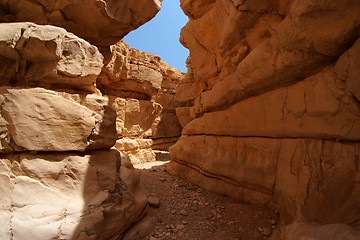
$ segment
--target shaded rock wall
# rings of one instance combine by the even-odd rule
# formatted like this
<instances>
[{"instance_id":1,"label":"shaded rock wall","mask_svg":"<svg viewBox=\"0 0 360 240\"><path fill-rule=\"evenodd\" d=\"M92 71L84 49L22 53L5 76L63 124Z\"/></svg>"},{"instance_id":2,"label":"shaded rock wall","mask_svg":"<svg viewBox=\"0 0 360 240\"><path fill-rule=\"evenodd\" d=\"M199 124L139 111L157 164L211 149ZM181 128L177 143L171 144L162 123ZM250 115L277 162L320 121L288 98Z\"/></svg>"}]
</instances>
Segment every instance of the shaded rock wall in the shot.
<instances>
[{"instance_id":1,"label":"shaded rock wall","mask_svg":"<svg viewBox=\"0 0 360 240\"><path fill-rule=\"evenodd\" d=\"M175 88L182 78L184 74L176 69L169 66L165 63L160 61L160 57L131 48L121 41L112 46L109 55L104 58L108 60L97 80L97 86L102 92L115 98L114 106L117 113L117 136L118 140L115 146L118 149L127 152L130 156L133 163L154 161L156 156L153 149L168 150L169 146L175 143L181 134L182 129L175 114L175 108L179 105L175 99Z\"/></svg>"},{"instance_id":2,"label":"shaded rock wall","mask_svg":"<svg viewBox=\"0 0 360 240\"><path fill-rule=\"evenodd\" d=\"M359 179L360 150L359 71L360 4L356 1L258 1L254 0L242 1L218 0L210 1L182 0L181 6L190 19L181 32L181 41L190 51L188 62L188 72L176 89L176 99L183 105L175 110L183 128L182 138L170 150L172 160L168 171L188 179L212 191L219 192L248 202L268 204L279 210L282 227L282 239L301 239L307 234L295 234L293 230L286 231L286 226L294 221L311 221L320 224L338 223L355 225L359 223L360 213L358 206L360 202ZM310 228L314 232L321 228Z\"/></svg>"},{"instance_id":3,"label":"shaded rock wall","mask_svg":"<svg viewBox=\"0 0 360 240\"><path fill-rule=\"evenodd\" d=\"M105 1L89 0L84 1L80 0L71 1L61 0L52 1L38 0L5 0L0 2L0 22L32 22L43 25L52 25L62 27L80 37L97 46L108 46L117 42L129 32L135 29L153 18L160 9L162 1L158 0L144 1L146 0L129 1L103 0Z\"/></svg>"}]
</instances>

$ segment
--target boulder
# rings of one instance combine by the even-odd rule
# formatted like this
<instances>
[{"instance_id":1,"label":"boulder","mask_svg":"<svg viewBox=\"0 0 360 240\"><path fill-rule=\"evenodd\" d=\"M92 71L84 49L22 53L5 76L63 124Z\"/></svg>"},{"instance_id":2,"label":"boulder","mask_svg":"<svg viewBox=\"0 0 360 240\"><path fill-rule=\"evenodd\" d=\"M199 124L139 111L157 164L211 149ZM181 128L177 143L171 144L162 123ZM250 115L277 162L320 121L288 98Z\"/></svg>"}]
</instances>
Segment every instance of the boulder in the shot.
<instances>
[{"instance_id":1,"label":"boulder","mask_svg":"<svg viewBox=\"0 0 360 240\"><path fill-rule=\"evenodd\" d=\"M103 57L96 47L61 28L52 26L42 26L31 23L2 23L0 26L0 86L6 85L28 87L33 87L33 86L56 89L68 89L79 90L91 93L95 91L95 82L97 77L100 73L103 65Z\"/></svg>"},{"instance_id":2,"label":"boulder","mask_svg":"<svg viewBox=\"0 0 360 240\"><path fill-rule=\"evenodd\" d=\"M69 151L84 151L92 149L108 149L114 145L116 139L115 128L115 119L116 115L108 98L94 95L82 95L57 92L40 88L31 88L27 89L9 88L4 87L0 89L0 104L1 108L0 117L0 130L2 137L0 143L0 153L19 151L54 151L58 152Z\"/></svg>"}]
</instances>

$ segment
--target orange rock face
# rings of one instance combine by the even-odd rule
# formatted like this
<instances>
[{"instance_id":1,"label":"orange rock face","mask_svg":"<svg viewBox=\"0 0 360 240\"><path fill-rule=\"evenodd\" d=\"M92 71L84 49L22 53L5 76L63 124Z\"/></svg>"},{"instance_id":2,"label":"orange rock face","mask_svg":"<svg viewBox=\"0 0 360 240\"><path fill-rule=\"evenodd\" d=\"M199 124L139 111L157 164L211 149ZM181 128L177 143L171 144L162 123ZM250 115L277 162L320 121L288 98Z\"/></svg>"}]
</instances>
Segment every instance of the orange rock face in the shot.
<instances>
[{"instance_id":1,"label":"orange rock face","mask_svg":"<svg viewBox=\"0 0 360 240\"><path fill-rule=\"evenodd\" d=\"M360 204L359 178L360 124L359 96L360 56L359 48L360 4L355 1L304 1L220 0L208 1L182 0L180 4L190 20L181 33L181 41L190 51L188 62L188 73L176 89L176 99L184 105L176 111L180 122L184 126L183 134L178 143L171 148L171 164L168 171L187 178L208 189L238 198L244 201L260 203L274 203L280 214L282 225L282 239L301 239L307 235L295 233L291 230L286 233L286 226L293 221L311 221L320 224L340 223L349 224L356 222L360 215L356 206Z\"/></svg>"}]
</instances>

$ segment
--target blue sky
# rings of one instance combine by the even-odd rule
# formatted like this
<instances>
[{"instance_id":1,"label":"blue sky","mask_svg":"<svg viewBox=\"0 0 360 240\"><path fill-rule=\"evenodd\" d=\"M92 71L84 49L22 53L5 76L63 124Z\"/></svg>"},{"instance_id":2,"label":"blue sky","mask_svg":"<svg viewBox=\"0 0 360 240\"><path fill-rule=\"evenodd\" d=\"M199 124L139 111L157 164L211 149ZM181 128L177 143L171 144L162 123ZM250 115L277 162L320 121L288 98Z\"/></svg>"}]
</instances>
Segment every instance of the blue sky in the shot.
<instances>
[{"instance_id":1,"label":"blue sky","mask_svg":"<svg viewBox=\"0 0 360 240\"><path fill-rule=\"evenodd\" d=\"M185 64L186 59L189 54L188 50L181 45L179 41L180 31L183 26L187 23L188 19L184 14L180 7L180 3L179 0L163 0L162 7L159 13L151 20L137 29L129 33L123 40L132 47L142 51L152 53L160 56L162 61L166 62L170 65L184 72L187 71Z\"/></svg>"}]
</instances>

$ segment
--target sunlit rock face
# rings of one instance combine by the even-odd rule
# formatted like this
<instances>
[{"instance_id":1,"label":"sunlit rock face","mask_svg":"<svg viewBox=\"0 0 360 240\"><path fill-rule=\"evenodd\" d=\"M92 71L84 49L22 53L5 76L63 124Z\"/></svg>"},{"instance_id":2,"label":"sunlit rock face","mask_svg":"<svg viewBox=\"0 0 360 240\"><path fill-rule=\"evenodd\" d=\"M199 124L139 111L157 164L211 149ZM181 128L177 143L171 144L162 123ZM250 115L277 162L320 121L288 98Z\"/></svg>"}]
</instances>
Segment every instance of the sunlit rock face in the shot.
<instances>
[{"instance_id":1,"label":"sunlit rock face","mask_svg":"<svg viewBox=\"0 0 360 240\"><path fill-rule=\"evenodd\" d=\"M76 0L74 1L60 0L51 1L47 0L6 0L0 2L0 22L32 22L43 25L52 25L62 27L80 37L97 46L108 46L115 43L128 33L153 18L160 9L162 0L128 0L124 1L108 0L85 0Z\"/></svg>"},{"instance_id":2,"label":"sunlit rock face","mask_svg":"<svg viewBox=\"0 0 360 240\"><path fill-rule=\"evenodd\" d=\"M0 26L0 78L1 85L21 86L32 87L36 86L41 87L57 89L69 89L80 90L88 92L95 92L95 80L100 73L103 64L103 57L95 46L91 45L87 42L64 29L52 26L42 26L31 23L10 23L6 24L2 23Z\"/></svg>"},{"instance_id":3,"label":"sunlit rock face","mask_svg":"<svg viewBox=\"0 0 360 240\"><path fill-rule=\"evenodd\" d=\"M115 146L116 148L129 154L133 163L147 162L156 160L155 157L154 149L166 150L177 141L181 133L182 128L176 116L175 109L179 105L175 98L175 88L183 77L183 73L161 61L159 56L137 50L121 41L111 47L110 55L104 57L108 60L97 80L97 86L104 93L115 97L113 106L116 109L117 117L116 123L117 127L117 136L118 140Z\"/></svg>"},{"instance_id":4,"label":"sunlit rock face","mask_svg":"<svg viewBox=\"0 0 360 240\"><path fill-rule=\"evenodd\" d=\"M188 72L176 89L176 99L182 106L175 110L184 130L179 142L169 149L172 160L168 171L188 179L212 191L219 192L247 202L269 204L280 211L281 233L278 239L326 239L322 238L310 238L332 225L321 228L322 224L340 223L355 226L360 216L359 164L360 140L359 82L360 70L360 4L356 1L299 1L293 0L269 1L181 0L181 6L190 19L181 32L181 41L190 51L188 62ZM295 221L312 221L316 225L294 224L287 230L286 226ZM341 226L333 230L339 236L345 236Z\"/></svg>"},{"instance_id":5,"label":"sunlit rock face","mask_svg":"<svg viewBox=\"0 0 360 240\"><path fill-rule=\"evenodd\" d=\"M144 215L147 205L146 196L127 156L115 149L111 149L117 140L117 110L115 106L116 97L104 95L94 86L103 65L103 57L96 47L59 27L37 25L32 23L1 23L0 28L0 63L0 193L0 239L8 240L68 239L119 239L130 226Z\"/></svg>"}]
</instances>

